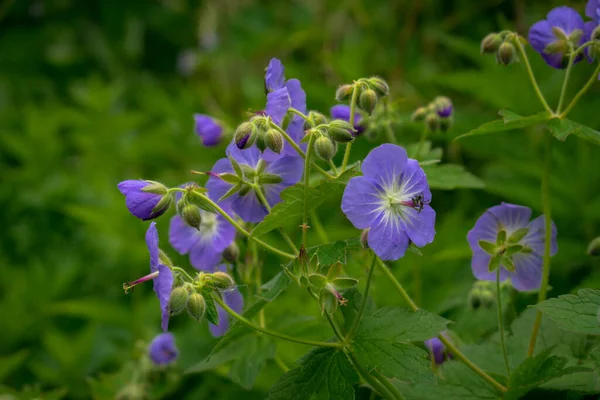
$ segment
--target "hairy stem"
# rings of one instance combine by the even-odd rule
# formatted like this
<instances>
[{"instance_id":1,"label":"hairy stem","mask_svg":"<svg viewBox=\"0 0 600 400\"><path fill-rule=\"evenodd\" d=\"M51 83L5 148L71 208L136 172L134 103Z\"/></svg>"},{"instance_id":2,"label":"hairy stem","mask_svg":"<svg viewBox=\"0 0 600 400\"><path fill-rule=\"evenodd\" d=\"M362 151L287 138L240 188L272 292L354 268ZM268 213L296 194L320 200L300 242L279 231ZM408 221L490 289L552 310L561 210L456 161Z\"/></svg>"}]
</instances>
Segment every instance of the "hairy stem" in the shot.
<instances>
[{"instance_id":1,"label":"hairy stem","mask_svg":"<svg viewBox=\"0 0 600 400\"><path fill-rule=\"evenodd\" d=\"M540 89L532 69L526 53L520 40L518 36L514 34L513 41L525 66L529 79L536 94L541 103L546 111L554 114L552 110L549 106L545 98Z\"/></svg>"},{"instance_id":2,"label":"hairy stem","mask_svg":"<svg viewBox=\"0 0 600 400\"><path fill-rule=\"evenodd\" d=\"M363 379L370 385L372 389L380 394L384 399L393 400L398 400L382 383L370 375L369 372L364 369L353 354L352 352L346 351L347 356L354 368Z\"/></svg>"},{"instance_id":3,"label":"hairy stem","mask_svg":"<svg viewBox=\"0 0 600 400\"><path fill-rule=\"evenodd\" d=\"M560 118L565 118L569 114L580 99L598 79L598 75L600 74L600 62L592 74L592 75L588 81L584 86L575 96L570 103L566 108L565 111L560 114Z\"/></svg>"},{"instance_id":4,"label":"hairy stem","mask_svg":"<svg viewBox=\"0 0 600 400\"><path fill-rule=\"evenodd\" d=\"M350 113L349 120L350 124L354 125L354 121L356 104L358 97L359 87L359 83L354 83L353 93L350 102ZM347 143L341 169L342 174L345 171L348 164L349 159L353 141Z\"/></svg>"},{"instance_id":5,"label":"hairy stem","mask_svg":"<svg viewBox=\"0 0 600 400\"><path fill-rule=\"evenodd\" d=\"M372 375L382 383L385 388L389 390L389 392L393 395L395 399L400 400L404 400L404 398L400 392L389 380L389 379L382 375L379 371L373 369L372 374Z\"/></svg>"},{"instance_id":6,"label":"hairy stem","mask_svg":"<svg viewBox=\"0 0 600 400\"><path fill-rule=\"evenodd\" d=\"M304 199L303 210L302 240L302 244L306 249L306 245L308 226L308 190L310 183L310 161L312 154L314 145L315 135L311 133L309 140L306 155L304 166L304 186L303 195Z\"/></svg>"},{"instance_id":7,"label":"hairy stem","mask_svg":"<svg viewBox=\"0 0 600 400\"><path fill-rule=\"evenodd\" d=\"M257 178L255 178L254 190L259 200L265 207L270 214L271 208L259 185L258 186ZM290 248L294 253L298 253L298 250L293 242L287 233L283 228L278 228L278 231L286 242Z\"/></svg>"},{"instance_id":8,"label":"hairy stem","mask_svg":"<svg viewBox=\"0 0 600 400\"><path fill-rule=\"evenodd\" d=\"M556 115L561 113L568 85L569 80L571 73L572 67L574 63L575 55L571 47L571 52L569 58L568 64L566 70L561 91L557 108Z\"/></svg>"},{"instance_id":9,"label":"hairy stem","mask_svg":"<svg viewBox=\"0 0 600 400\"><path fill-rule=\"evenodd\" d=\"M505 343L505 339L503 319L503 314L501 300L500 275L501 266L498 266L496 273L496 280L497 302L497 315L498 323L500 338L500 344L508 379L510 382L510 369L506 347Z\"/></svg>"}]
</instances>

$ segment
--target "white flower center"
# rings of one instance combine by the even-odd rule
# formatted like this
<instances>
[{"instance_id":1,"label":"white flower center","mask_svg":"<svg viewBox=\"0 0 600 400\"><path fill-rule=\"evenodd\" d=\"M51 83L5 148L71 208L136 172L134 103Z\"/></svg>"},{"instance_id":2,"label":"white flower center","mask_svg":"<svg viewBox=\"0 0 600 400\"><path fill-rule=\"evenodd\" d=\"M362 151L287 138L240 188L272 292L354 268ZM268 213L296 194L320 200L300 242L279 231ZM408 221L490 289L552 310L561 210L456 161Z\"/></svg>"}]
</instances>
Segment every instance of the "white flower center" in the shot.
<instances>
[{"instance_id":1,"label":"white flower center","mask_svg":"<svg viewBox=\"0 0 600 400\"><path fill-rule=\"evenodd\" d=\"M202 241L207 241L211 240L217 232L219 227L219 222L216 214L202 211L201 213L202 219L198 231L197 235L199 235Z\"/></svg>"},{"instance_id":2,"label":"white flower center","mask_svg":"<svg viewBox=\"0 0 600 400\"><path fill-rule=\"evenodd\" d=\"M401 221L407 222L411 214L408 210L414 209L419 213L427 202L424 198L422 193L416 187L417 180L414 180L401 174L396 176L395 174L386 179L382 185L377 197L379 198L379 205L376 211L378 216L383 215L382 221L387 226L391 223L396 229Z\"/></svg>"}]
</instances>

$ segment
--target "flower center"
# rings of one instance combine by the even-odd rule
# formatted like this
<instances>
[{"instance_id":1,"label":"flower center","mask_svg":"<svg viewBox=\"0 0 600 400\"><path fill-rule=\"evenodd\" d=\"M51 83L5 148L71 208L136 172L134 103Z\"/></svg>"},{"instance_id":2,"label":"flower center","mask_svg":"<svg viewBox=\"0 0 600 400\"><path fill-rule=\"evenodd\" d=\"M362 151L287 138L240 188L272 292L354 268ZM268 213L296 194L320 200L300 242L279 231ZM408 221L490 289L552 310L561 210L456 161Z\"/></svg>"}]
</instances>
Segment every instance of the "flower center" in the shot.
<instances>
[{"instance_id":1,"label":"flower center","mask_svg":"<svg viewBox=\"0 0 600 400\"><path fill-rule=\"evenodd\" d=\"M201 237L202 240L212 239L214 235L218 228L219 222L217 219L217 215L213 213L205 212L202 215L202 221L199 226L198 233Z\"/></svg>"}]
</instances>

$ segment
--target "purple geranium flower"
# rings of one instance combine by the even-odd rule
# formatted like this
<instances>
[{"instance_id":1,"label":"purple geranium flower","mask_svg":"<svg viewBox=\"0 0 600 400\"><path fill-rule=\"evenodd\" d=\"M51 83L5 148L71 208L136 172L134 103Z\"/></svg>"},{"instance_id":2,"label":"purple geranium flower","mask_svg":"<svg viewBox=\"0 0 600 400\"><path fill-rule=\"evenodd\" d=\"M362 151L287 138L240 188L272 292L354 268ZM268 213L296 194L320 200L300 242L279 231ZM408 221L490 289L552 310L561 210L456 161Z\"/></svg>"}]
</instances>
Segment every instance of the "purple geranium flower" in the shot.
<instances>
[{"instance_id":1,"label":"purple geranium flower","mask_svg":"<svg viewBox=\"0 0 600 400\"><path fill-rule=\"evenodd\" d=\"M445 361L445 352L446 348L444 344L436 337L434 337L425 341L425 345L431 353L433 357L435 364L440 365Z\"/></svg>"},{"instance_id":2,"label":"purple geranium flower","mask_svg":"<svg viewBox=\"0 0 600 400\"><path fill-rule=\"evenodd\" d=\"M236 228L228 222L222 215L200 210L201 218L202 219L198 230L186 224L181 217L177 215L172 217L170 222L169 237L169 241L173 248L181 254L189 254L190 262L194 268L205 271L213 272L221 260L223 251L235 240ZM229 215L231 213L229 204L219 204Z\"/></svg>"},{"instance_id":3,"label":"purple geranium flower","mask_svg":"<svg viewBox=\"0 0 600 400\"><path fill-rule=\"evenodd\" d=\"M593 24L596 26L600 24L600 0L589 0L587 4L586 3L585 14L586 16L592 19Z\"/></svg>"},{"instance_id":4,"label":"purple geranium flower","mask_svg":"<svg viewBox=\"0 0 600 400\"><path fill-rule=\"evenodd\" d=\"M166 331L168 327L169 317L169 302L173 285L173 275L171 269L162 263L159 256L158 237L158 233L156 227L156 223L152 222L149 227L146 234L146 242L150 256L150 268L152 273L158 272L158 275L154 279L154 290L159 300L161 311L161 326L164 331Z\"/></svg>"},{"instance_id":5,"label":"purple geranium flower","mask_svg":"<svg viewBox=\"0 0 600 400\"><path fill-rule=\"evenodd\" d=\"M165 365L174 362L178 356L178 350L175 344L174 336L170 333L163 333L158 335L153 339L148 348L149 357L155 365Z\"/></svg>"},{"instance_id":6,"label":"purple geranium flower","mask_svg":"<svg viewBox=\"0 0 600 400\"><path fill-rule=\"evenodd\" d=\"M543 214L530 222L531 210L527 207L505 203L487 210L477 221L473 229L468 232L467 239L473 252L472 263L472 269L476 279L492 281L496 281L496 271L489 272L489 266L492 255L482 248L483 241L497 246L498 252L509 257L514 265L514 272L509 271L506 266L500 263L500 278L502 282L510 277L513 285L519 291L533 290L540 287L542 278L542 260L544 252L545 223ZM558 249L556 241L556 227L552 222L552 238L551 255L555 255ZM515 252L514 254L504 253L510 246Z\"/></svg>"},{"instance_id":7,"label":"purple geranium flower","mask_svg":"<svg viewBox=\"0 0 600 400\"><path fill-rule=\"evenodd\" d=\"M222 138L223 134L223 128L220 123L213 118L207 115L199 114L194 114L195 127L195 131L201 139L204 146L210 147L215 146L219 144Z\"/></svg>"},{"instance_id":8,"label":"purple geranium flower","mask_svg":"<svg viewBox=\"0 0 600 400\"><path fill-rule=\"evenodd\" d=\"M156 218L164 214L170 205L170 201L161 201L167 193L167 188L155 182L143 180L127 180L119 183L118 186L119 191L126 197L126 206L133 215L143 220L148 220ZM147 191L149 188L156 189L151 192ZM161 192L164 187L164 192L159 194L156 192Z\"/></svg>"},{"instance_id":9,"label":"purple geranium flower","mask_svg":"<svg viewBox=\"0 0 600 400\"><path fill-rule=\"evenodd\" d=\"M402 257L411 242L420 247L432 242L435 235L435 212L430 206L431 194L424 171L416 160L408 159L405 151L400 145L384 144L372 150L365 159L362 165L363 176L351 178L345 190L342 201L342 210L357 229L371 228L368 235L368 244L379 257L385 260L396 260Z\"/></svg>"},{"instance_id":10,"label":"purple geranium flower","mask_svg":"<svg viewBox=\"0 0 600 400\"><path fill-rule=\"evenodd\" d=\"M332 107L330 111L331 117L335 119L343 120L349 122L350 118L350 107L347 105L339 104ZM362 117L359 112L355 112L353 125L356 132L352 132L354 136L361 135L359 134L363 133L365 128L360 123Z\"/></svg>"},{"instance_id":11,"label":"purple geranium flower","mask_svg":"<svg viewBox=\"0 0 600 400\"><path fill-rule=\"evenodd\" d=\"M244 298L236 286L233 289L223 292L223 301L234 311L240 314L243 310L244 304ZM217 310L219 317L219 324L215 325L209 324L209 328L212 335L216 337L222 336L229 330L229 315L223 308L216 304ZM219 271L227 272L227 268L225 264L221 264L215 269Z\"/></svg>"},{"instance_id":12,"label":"purple geranium flower","mask_svg":"<svg viewBox=\"0 0 600 400\"><path fill-rule=\"evenodd\" d=\"M260 185L263 193L268 203L271 207L281 201L280 192L287 187L291 186L299 181L303 172L303 161L300 157L280 156L273 160L267 160L255 146L245 150L239 150L235 144L230 144L227 149L228 156L234 158L240 165L249 167L256 172L258 182L262 179L269 181ZM268 213L266 207L261 204L254 190L250 189L237 193L224 199L223 203L231 205L231 209L246 222L260 222ZM222 158L213 166L212 173L206 185L210 198L219 199L229 191L233 185L224 181L215 175L222 173L234 173L230 158ZM256 170L259 163L265 166L264 170Z\"/></svg>"},{"instance_id":13,"label":"purple geranium flower","mask_svg":"<svg viewBox=\"0 0 600 400\"><path fill-rule=\"evenodd\" d=\"M554 68L565 68L568 61L568 55L569 45L567 41L579 36L574 46L580 46L586 39L584 35L584 23L580 14L575 10L565 6L552 9L548 14L546 20L539 21L530 28L528 39L534 49L542 56L546 63ZM582 57L580 54L573 62L576 63L580 61Z\"/></svg>"}]
</instances>

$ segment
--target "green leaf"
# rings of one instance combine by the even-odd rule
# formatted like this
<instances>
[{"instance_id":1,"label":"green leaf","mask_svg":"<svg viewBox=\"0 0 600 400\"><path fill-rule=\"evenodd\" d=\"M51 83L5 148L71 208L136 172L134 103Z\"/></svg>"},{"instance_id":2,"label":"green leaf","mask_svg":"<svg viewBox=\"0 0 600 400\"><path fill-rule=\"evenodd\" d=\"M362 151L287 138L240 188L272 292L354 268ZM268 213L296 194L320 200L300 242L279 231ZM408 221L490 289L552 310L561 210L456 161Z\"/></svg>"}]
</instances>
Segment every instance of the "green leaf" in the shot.
<instances>
[{"instance_id":1,"label":"green leaf","mask_svg":"<svg viewBox=\"0 0 600 400\"><path fill-rule=\"evenodd\" d=\"M30 350L22 349L10 355L6 356L0 357L0 381L6 381L6 378L21 366L26 360L29 355Z\"/></svg>"},{"instance_id":2,"label":"green leaf","mask_svg":"<svg viewBox=\"0 0 600 400\"><path fill-rule=\"evenodd\" d=\"M555 136L559 140L564 141L569 135L573 134L582 138L590 141L600 146L600 132L579 123L566 119L553 118L546 123L547 130Z\"/></svg>"},{"instance_id":3,"label":"green leaf","mask_svg":"<svg viewBox=\"0 0 600 400\"><path fill-rule=\"evenodd\" d=\"M275 357L276 349L276 345L272 338L262 335L252 335L253 340L245 346L243 352L239 353L231 367L229 375L233 382L238 384L245 389L250 389L253 387L257 377L264 367L267 360Z\"/></svg>"},{"instance_id":4,"label":"green leaf","mask_svg":"<svg viewBox=\"0 0 600 400\"><path fill-rule=\"evenodd\" d=\"M343 295L348 301L347 305L340 308L341 313L344 318L344 333L347 333L351 327L358 313L358 311L362 302L363 296L357 288L352 288L344 291ZM369 297L365 305L364 316L373 314L376 310L375 305L371 297Z\"/></svg>"},{"instance_id":5,"label":"green leaf","mask_svg":"<svg viewBox=\"0 0 600 400\"><path fill-rule=\"evenodd\" d=\"M523 117L509 110L502 110L498 113L503 119L486 123L466 133L455 138L455 140L461 139L465 137L479 135L508 131L516 129L520 129L542 123L550 120L550 114L546 111L526 117Z\"/></svg>"},{"instance_id":6,"label":"green leaf","mask_svg":"<svg viewBox=\"0 0 600 400\"><path fill-rule=\"evenodd\" d=\"M260 236L285 225L288 221L293 220L300 219L304 211L304 184L297 184L282 191L281 196L282 201L274 206L269 214L255 227L251 233L252 236ZM348 180L352 177L357 174L357 165L346 171L335 179L329 180L325 180L313 187L308 187L306 195L309 210L316 208L329 199L340 194Z\"/></svg>"},{"instance_id":7,"label":"green leaf","mask_svg":"<svg viewBox=\"0 0 600 400\"><path fill-rule=\"evenodd\" d=\"M541 302L534 307L543 312L546 316L558 324L560 329L582 334L595 335L600 335L600 290L586 289L580 289L577 295L572 294L564 295Z\"/></svg>"},{"instance_id":8,"label":"green leaf","mask_svg":"<svg viewBox=\"0 0 600 400\"><path fill-rule=\"evenodd\" d=\"M310 258L314 255L316 255L319 261L321 267L325 267L340 261L342 264L346 264L347 250L353 248L361 248L362 246L359 237L322 245L311 247L307 249L307 253Z\"/></svg>"},{"instance_id":9,"label":"green leaf","mask_svg":"<svg viewBox=\"0 0 600 400\"><path fill-rule=\"evenodd\" d=\"M423 310L413 311L404 308L390 307L385 307L371 315L363 317L353 339L353 346L356 357L363 366L369 370L376 369L388 378L395 378L405 382L413 382L421 380L429 380L433 377L430 368L427 352L408 343L410 341L423 341L438 335L441 331L445 330L449 321L441 317Z\"/></svg>"},{"instance_id":10,"label":"green leaf","mask_svg":"<svg viewBox=\"0 0 600 400\"><path fill-rule=\"evenodd\" d=\"M269 391L267 400L305 400L312 399L323 400L327 399L338 400L354 400L355 396L353 385L359 383L359 378L344 353L337 349L325 348L315 348L299 361L300 367L293 369L282 376Z\"/></svg>"},{"instance_id":11,"label":"green leaf","mask_svg":"<svg viewBox=\"0 0 600 400\"><path fill-rule=\"evenodd\" d=\"M439 165L433 165L423 166L423 169L427 176L429 186L433 189L446 190L451 190L461 188L470 188L477 189L484 188L485 186L482 180L469 172L465 170L463 166L452 164L441 164Z\"/></svg>"}]
</instances>

